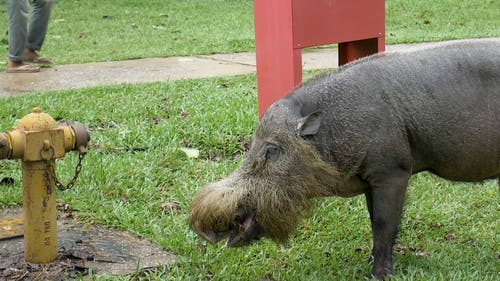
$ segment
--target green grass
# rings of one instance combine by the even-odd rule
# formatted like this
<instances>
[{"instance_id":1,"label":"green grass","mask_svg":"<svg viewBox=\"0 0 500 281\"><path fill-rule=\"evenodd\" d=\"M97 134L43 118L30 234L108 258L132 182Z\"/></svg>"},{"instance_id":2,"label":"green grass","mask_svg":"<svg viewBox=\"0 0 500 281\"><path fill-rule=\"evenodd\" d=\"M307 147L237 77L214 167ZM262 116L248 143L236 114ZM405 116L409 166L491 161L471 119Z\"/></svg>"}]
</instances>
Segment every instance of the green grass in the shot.
<instances>
[{"instance_id":1,"label":"green grass","mask_svg":"<svg viewBox=\"0 0 500 281\"><path fill-rule=\"evenodd\" d=\"M254 49L253 34L253 1L247 0L150 0L145 1L125 0L112 0L108 1L92 0L81 1L69 0L54 0L53 11L45 44L42 53L46 56L53 58L56 64L63 64L118 60L149 57L160 57L180 55L238 52ZM7 60L7 36L2 31L0 45L0 59ZM0 17L6 18L5 5L0 5ZM0 31L7 30L7 24L5 20L0 22Z\"/></svg>"},{"instance_id":2,"label":"green grass","mask_svg":"<svg viewBox=\"0 0 500 281\"><path fill-rule=\"evenodd\" d=\"M251 75L227 78L177 81L139 85L126 85L44 93L2 99L0 106L0 131L7 130L35 106L39 106L58 120L73 119L88 126L92 139L81 176L74 189L58 193L58 202L72 205L79 220L125 229L150 240L180 256L174 265L156 270L138 279L145 280L257 280L267 277L273 280L363 280L369 270L367 260L371 245L371 234L363 197L349 199L331 198L319 202L311 217L304 221L288 245L278 245L266 240L251 247L236 249L222 249L222 245L208 245L196 237L186 224L189 201L199 187L228 175L241 161L244 150L257 124L255 77ZM151 57L253 51L253 4L250 0L118 1L85 1L55 0L47 39L42 54L54 59L56 64L63 64ZM497 280L500 248L498 188L493 181L477 185L451 183L427 174L421 174L412 179L395 259L394 280ZM387 40L388 44L464 38L500 36L500 11L497 0L431 1L387 0ZM19 161L0 161L0 178L13 177L15 185L0 185L0 210L21 203L21 174ZM57 172L62 181L70 180L76 160L76 153L68 153L65 158L57 161ZM7 50L6 20L0 22L0 69L5 69ZM183 146L200 150L200 158L188 158L180 150ZM163 203L179 202L181 213L171 213L161 207ZM0 17L5 17L5 0L0 0ZM96 278L100 280L130 280L133 276L118 278Z\"/></svg>"},{"instance_id":3,"label":"green grass","mask_svg":"<svg viewBox=\"0 0 500 281\"><path fill-rule=\"evenodd\" d=\"M427 41L436 41L467 38L494 37L500 36L500 4L498 0L466 0L462 1L446 0L435 1L429 0L422 1L418 0L386 0L386 43L390 44L399 43L411 43Z\"/></svg>"},{"instance_id":4,"label":"green grass","mask_svg":"<svg viewBox=\"0 0 500 281\"><path fill-rule=\"evenodd\" d=\"M118 60L138 58L237 52L254 50L253 0L153 0L149 1L115 0L102 1L96 0L77 1L73 0L54 0L53 9L48 33L42 54L53 59L56 64L63 64ZM388 44L479 37L489 37L500 36L500 10L498 0L464 0L459 2L452 0L386 0L386 31ZM7 59L7 21L3 19L0 23L0 67L4 70ZM0 17L6 19L6 9L5 0L0 0Z\"/></svg>"},{"instance_id":5,"label":"green grass","mask_svg":"<svg viewBox=\"0 0 500 281\"><path fill-rule=\"evenodd\" d=\"M241 161L245 145L249 140L257 124L255 76L244 76L203 80L189 80L139 85L125 85L28 95L3 99L0 105L0 130L5 131L35 106L39 106L58 120L72 119L87 125L91 133L92 138L81 176L74 189L58 193L58 202L70 204L76 211L77 219L127 230L161 245L164 249L178 255L177 263L137 277L143 280L257 280L266 277L276 280L363 280L370 268L367 262L371 245L371 233L363 197L347 199L331 198L319 202L311 217L303 221L293 239L286 245L279 246L265 239L254 246L238 249L223 249L222 244L211 246L197 238L187 225L187 214L191 198L199 187L228 175ZM427 174L420 174L411 181L399 243L393 280L497 280L500 248L498 188L494 182L475 185L450 183ZM21 203L20 164L12 160L0 162L0 177L13 177L16 183L11 186L0 186L0 209ZM77 155L73 152L57 162L57 172L62 181L67 181L73 173ZM188 158L178 149L182 147L191 147L201 151L198 159ZM161 208L163 203L179 202L181 213L172 213ZM109 278L99 277L98 280L131 280L134 276Z\"/></svg>"}]
</instances>

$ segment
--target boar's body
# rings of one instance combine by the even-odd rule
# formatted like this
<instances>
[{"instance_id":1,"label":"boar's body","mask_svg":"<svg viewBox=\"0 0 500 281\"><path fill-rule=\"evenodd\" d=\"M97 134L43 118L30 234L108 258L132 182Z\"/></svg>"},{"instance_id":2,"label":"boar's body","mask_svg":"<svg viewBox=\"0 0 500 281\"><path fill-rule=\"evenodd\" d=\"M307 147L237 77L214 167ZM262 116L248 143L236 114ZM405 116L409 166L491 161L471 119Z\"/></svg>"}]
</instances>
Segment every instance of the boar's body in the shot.
<instances>
[{"instance_id":1,"label":"boar's body","mask_svg":"<svg viewBox=\"0 0 500 281\"><path fill-rule=\"evenodd\" d=\"M334 72L315 79L297 89L288 96L274 103L263 116L243 165L225 180L204 187L192 202L189 222L195 231L211 242L215 242L230 234L229 246L244 245L261 236L282 240L292 231L300 212L309 206L307 201L314 197L333 195L346 196L365 194L372 225L374 243L372 252L374 259L371 275L381 279L390 273L392 265L391 251L399 226L407 184L411 174L428 171L447 179L461 181L478 181L500 177L500 42L478 40L454 43L417 51L377 55L357 61Z\"/></svg>"},{"instance_id":2,"label":"boar's body","mask_svg":"<svg viewBox=\"0 0 500 281\"><path fill-rule=\"evenodd\" d=\"M342 174L356 175L370 183L376 177L385 178L395 170L415 173L427 170L447 179L461 181L477 181L500 176L500 44L496 43L462 43L410 53L400 53L371 57L353 64L338 71L322 77L298 89L287 97L275 103L270 109L268 115L287 123L290 118L299 118L315 112L321 112L321 126L315 135L307 137L326 161L333 163ZM280 112L279 107L287 107L286 111Z\"/></svg>"}]
</instances>

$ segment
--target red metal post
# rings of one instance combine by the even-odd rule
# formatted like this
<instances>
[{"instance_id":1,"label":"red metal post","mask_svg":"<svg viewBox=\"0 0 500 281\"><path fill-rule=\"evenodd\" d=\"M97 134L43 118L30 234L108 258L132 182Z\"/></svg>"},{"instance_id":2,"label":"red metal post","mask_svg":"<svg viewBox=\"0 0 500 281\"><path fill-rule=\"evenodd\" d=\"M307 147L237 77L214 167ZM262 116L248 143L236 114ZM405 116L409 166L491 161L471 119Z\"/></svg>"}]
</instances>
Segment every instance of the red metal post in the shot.
<instances>
[{"instance_id":1,"label":"red metal post","mask_svg":"<svg viewBox=\"0 0 500 281\"><path fill-rule=\"evenodd\" d=\"M301 48L294 48L292 21L292 5L291 1L273 0L254 0L255 20L255 33L257 76L257 82L259 106L259 117L276 100L283 97L284 93L290 92L295 86L301 83L302 77Z\"/></svg>"},{"instance_id":2,"label":"red metal post","mask_svg":"<svg viewBox=\"0 0 500 281\"><path fill-rule=\"evenodd\" d=\"M302 72L301 49L309 47L335 43L339 43L339 65L344 64L355 59L378 52L385 51L385 0L254 0L256 57L257 63L257 81L259 105L259 117L275 101L284 96L300 84L302 79Z\"/></svg>"}]
</instances>

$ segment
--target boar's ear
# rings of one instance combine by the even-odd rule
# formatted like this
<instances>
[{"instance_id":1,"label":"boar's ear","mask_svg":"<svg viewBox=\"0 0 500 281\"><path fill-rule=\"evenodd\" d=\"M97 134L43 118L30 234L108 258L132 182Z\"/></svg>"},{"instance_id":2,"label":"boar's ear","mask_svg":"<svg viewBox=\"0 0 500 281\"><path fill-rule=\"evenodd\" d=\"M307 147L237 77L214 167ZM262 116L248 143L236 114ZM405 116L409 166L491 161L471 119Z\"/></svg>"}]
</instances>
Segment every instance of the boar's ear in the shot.
<instances>
[{"instance_id":1,"label":"boar's ear","mask_svg":"<svg viewBox=\"0 0 500 281\"><path fill-rule=\"evenodd\" d=\"M299 119L298 121L297 128L300 136L307 136L314 135L318 132L321 122L321 112L314 112L312 113Z\"/></svg>"}]
</instances>

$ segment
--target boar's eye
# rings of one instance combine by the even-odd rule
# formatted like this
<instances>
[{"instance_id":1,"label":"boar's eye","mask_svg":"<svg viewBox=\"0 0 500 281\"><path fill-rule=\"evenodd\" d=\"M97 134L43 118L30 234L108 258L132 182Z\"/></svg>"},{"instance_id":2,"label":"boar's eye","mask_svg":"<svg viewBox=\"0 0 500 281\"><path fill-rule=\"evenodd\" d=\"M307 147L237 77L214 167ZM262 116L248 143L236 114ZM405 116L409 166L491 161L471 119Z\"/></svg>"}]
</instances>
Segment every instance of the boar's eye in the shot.
<instances>
[{"instance_id":1,"label":"boar's eye","mask_svg":"<svg viewBox=\"0 0 500 281\"><path fill-rule=\"evenodd\" d=\"M277 160L280 155L281 151L281 148L277 146L272 144L268 144L266 148L265 156L266 160Z\"/></svg>"}]
</instances>

